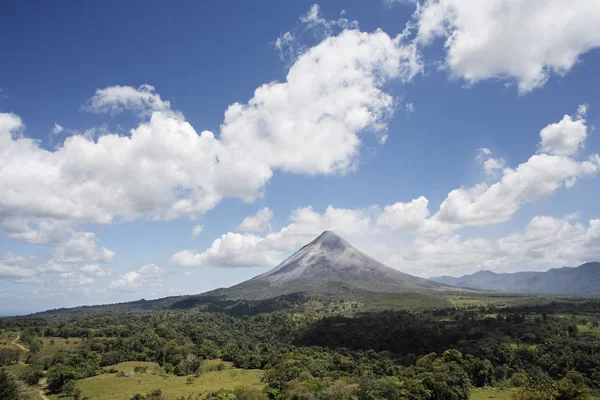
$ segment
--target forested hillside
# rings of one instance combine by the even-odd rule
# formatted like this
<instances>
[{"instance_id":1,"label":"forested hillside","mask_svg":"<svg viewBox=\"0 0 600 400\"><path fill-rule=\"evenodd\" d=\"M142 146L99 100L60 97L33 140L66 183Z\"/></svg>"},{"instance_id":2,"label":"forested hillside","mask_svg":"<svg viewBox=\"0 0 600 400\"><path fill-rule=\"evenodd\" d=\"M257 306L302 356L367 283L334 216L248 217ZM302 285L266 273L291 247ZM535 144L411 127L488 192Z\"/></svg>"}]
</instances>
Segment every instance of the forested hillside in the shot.
<instances>
[{"instance_id":1,"label":"forested hillside","mask_svg":"<svg viewBox=\"0 0 600 400\"><path fill-rule=\"evenodd\" d=\"M236 312L224 312L222 303L187 304L184 309L126 312L58 313L0 320L1 337L0 362L6 372L0 377L5 388L14 387L12 399L26 398L39 389L51 398L72 399L164 399L368 399L455 400L474 398L493 387L518 399L581 399L600 391L600 304L597 300L468 298L453 300L454 306L427 309L374 311L362 304L335 300L283 299L278 302L287 306L272 311L272 303L240 302ZM28 348L26 353L14 344Z\"/></svg>"}]
</instances>

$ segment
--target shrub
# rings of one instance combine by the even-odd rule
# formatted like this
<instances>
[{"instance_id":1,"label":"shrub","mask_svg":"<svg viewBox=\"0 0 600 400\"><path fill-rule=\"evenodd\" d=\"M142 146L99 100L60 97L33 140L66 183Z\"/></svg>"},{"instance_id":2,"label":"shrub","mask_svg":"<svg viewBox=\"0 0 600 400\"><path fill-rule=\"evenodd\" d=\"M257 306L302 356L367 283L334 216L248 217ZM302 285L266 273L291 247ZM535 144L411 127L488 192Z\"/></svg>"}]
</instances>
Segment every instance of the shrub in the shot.
<instances>
[{"instance_id":1,"label":"shrub","mask_svg":"<svg viewBox=\"0 0 600 400\"><path fill-rule=\"evenodd\" d=\"M68 396L73 397L74 400L78 400L81 399L81 391L76 385L76 380L72 380L63 385L63 393Z\"/></svg>"},{"instance_id":2,"label":"shrub","mask_svg":"<svg viewBox=\"0 0 600 400\"><path fill-rule=\"evenodd\" d=\"M206 400L236 400L236 394L230 391L223 390L219 390L221 391L210 393L206 398Z\"/></svg>"},{"instance_id":3,"label":"shrub","mask_svg":"<svg viewBox=\"0 0 600 400\"><path fill-rule=\"evenodd\" d=\"M147 366L135 366L134 368L134 372L137 373L146 373L148 368Z\"/></svg>"},{"instance_id":4,"label":"shrub","mask_svg":"<svg viewBox=\"0 0 600 400\"><path fill-rule=\"evenodd\" d=\"M14 349L0 349L0 367L2 366L6 366L15 364L18 362L20 353L18 350Z\"/></svg>"},{"instance_id":5,"label":"shrub","mask_svg":"<svg viewBox=\"0 0 600 400\"><path fill-rule=\"evenodd\" d=\"M159 389L155 389L153 390L145 396L145 400L166 400L166 396L165 398L162 394L162 391Z\"/></svg>"},{"instance_id":6,"label":"shrub","mask_svg":"<svg viewBox=\"0 0 600 400\"><path fill-rule=\"evenodd\" d=\"M174 370L174 373L179 376L183 376L196 373L202 365L202 361L198 357L193 354L187 354L185 358L178 363Z\"/></svg>"},{"instance_id":7,"label":"shrub","mask_svg":"<svg viewBox=\"0 0 600 400\"><path fill-rule=\"evenodd\" d=\"M4 369L0 369L0 398L4 400L19 400L20 396L19 397L18 387L13 377Z\"/></svg>"},{"instance_id":8,"label":"shrub","mask_svg":"<svg viewBox=\"0 0 600 400\"><path fill-rule=\"evenodd\" d=\"M29 365L26 368L20 375L20 379L29 385L37 385L39 381L43 376L43 372L40 368Z\"/></svg>"},{"instance_id":9,"label":"shrub","mask_svg":"<svg viewBox=\"0 0 600 400\"><path fill-rule=\"evenodd\" d=\"M576 384L567 379L563 379L559 381L545 380L531 380L526 387L521 388L520 390L513 395L513 400L582 400L587 398L583 387Z\"/></svg>"},{"instance_id":10,"label":"shrub","mask_svg":"<svg viewBox=\"0 0 600 400\"><path fill-rule=\"evenodd\" d=\"M64 387L68 382L73 381L77 378L77 373L76 369L70 366L56 365L48 370L48 387L53 393L57 393L62 392Z\"/></svg>"},{"instance_id":11,"label":"shrub","mask_svg":"<svg viewBox=\"0 0 600 400\"><path fill-rule=\"evenodd\" d=\"M254 389L243 387L239 387L233 390L237 400L267 400L268 398L265 393Z\"/></svg>"}]
</instances>

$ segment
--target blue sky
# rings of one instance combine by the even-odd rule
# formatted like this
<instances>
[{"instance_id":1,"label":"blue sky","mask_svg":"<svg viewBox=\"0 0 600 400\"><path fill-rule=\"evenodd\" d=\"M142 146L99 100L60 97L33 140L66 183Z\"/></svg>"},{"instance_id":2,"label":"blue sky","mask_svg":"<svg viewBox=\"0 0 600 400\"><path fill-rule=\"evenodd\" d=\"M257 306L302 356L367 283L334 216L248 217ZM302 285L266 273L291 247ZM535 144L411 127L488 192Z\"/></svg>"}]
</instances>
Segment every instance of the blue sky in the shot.
<instances>
[{"instance_id":1,"label":"blue sky","mask_svg":"<svg viewBox=\"0 0 600 400\"><path fill-rule=\"evenodd\" d=\"M424 2L280 2L169 3L165 2L4 3L0 21L2 57L0 77L0 314L22 313L54 307L102 303L200 292L240 282L272 267L323 230L332 229L387 265L418 276L459 275L485 269L497 271L542 270L600 259L600 217L597 206L600 141L595 130L600 118L600 33L600 7L592 0L577 0L568 14L559 0L541 1L534 7L527 1L488 0L474 3L451 0L432 0Z\"/></svg>"}]
</instances>

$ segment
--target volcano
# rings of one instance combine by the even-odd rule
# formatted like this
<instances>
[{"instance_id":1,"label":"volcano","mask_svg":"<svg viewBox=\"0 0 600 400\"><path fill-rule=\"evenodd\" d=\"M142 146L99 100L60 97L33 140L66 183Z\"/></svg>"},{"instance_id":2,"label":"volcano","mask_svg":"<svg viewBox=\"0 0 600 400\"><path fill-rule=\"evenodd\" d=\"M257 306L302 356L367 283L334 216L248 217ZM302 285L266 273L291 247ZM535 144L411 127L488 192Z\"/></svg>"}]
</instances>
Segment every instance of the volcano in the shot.
<instances>
[{"instance_id":1,"label":"volcano","mask_svg":"<svg viewBox=\"0 0 600 400\"><path fill-rule=\"evenodd\" d=\"M273 269L251 279L226 289L219 289L213 293L232 298L241 298L255 300L261 300L296 293L337 298L352 298L375 294L403 294L410 293L433 294L437 292L455 291L456 289L444 284L410 275L386 266L367 255L330 230L326 231L306 245Z\"/></svg>"}]
</instances>

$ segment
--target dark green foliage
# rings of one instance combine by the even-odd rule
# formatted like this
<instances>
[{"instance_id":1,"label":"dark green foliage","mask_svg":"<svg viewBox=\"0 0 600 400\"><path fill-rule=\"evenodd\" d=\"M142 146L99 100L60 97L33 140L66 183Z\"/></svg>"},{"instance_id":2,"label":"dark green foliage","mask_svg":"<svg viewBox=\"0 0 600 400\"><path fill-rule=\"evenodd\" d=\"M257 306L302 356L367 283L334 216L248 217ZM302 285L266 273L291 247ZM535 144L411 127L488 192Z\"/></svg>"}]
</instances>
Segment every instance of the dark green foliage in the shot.
<instances>
[{"instance_id":1,"label":"dark green foliage","mask_svg":"<svg viewBox=\"0 0 600 400\"><path fill-rule=\"evenodd\" d=\"M220 390L220 391L209 394L206 398L206 400L236 400L236 395L232 392L224 390Z\"/></svg>"},{"instance_id":2,"label":"dark green foliage","mask_svg":"<svg viewBox=\"0 0 600 400\"><path fill-rule=\"evenodd\" d=\"M77 388L76 383L74 380L70 380L64 384L62 388L62 392L66 395L71 397L77 400L81 398L81 390Z\"/></svg>"},{"instance_id":3,"label":"dark green foliage","mask_svg":"<svg viewBox=\"0 0 600 400\"><path fill-rule=\"evenodd\" d=\"M135 366L134 369L134 373L140 373L142 374L147 372L148 367L146 366Z\"/></svg>"},{"instance_id":4,"label":"dark green foliage","mask_svg":"<svg viewBox=\"0 0 600 400\"><path fill-rule=\"evenodd\" d=\"M265 393L254 389L243 387L239 387L233 390L237 400L267 400L268 398Z\"/></svg>"},{"instance_id":5,"label":"dark green foliage","mask_svg":"<svg viewBox=\"0 0 600 400\"><path fill-rule=\"evenodd\" d=\"M33 365L21 379L34 382L33 370L47 369L48 384L52 392L78 397L74 380L101 374L101 366L113 365L122 361L153 361L159 363L164 371L180 375L200 374L203 360L218 358L231 362L234 367L264 369L265 392L248 389L215 392L209 396L214 399L339 399L466 400L473 386L519 386L519 400L532 399L537 390L551 400L578 400L585 390L600 391L600 337L587 328L600 318L600 306L597 300L586 301L571 299L506 307L478 306L469 310L450 308L408 311L358 312L339 300L305 299L308 303L294 303L299 297L286 299L286 304L294 310L257 313L257 303L201 302L190 308L161 311L61 314L44 320L40 318L0 320L0 329L28 332L30 346L42 335L83 338L79 347L69 351L59 351L48 357L30 355L27 361ZM163 394L149 393L135 399L161 399ZM209 307L226 307L220 312L208 312ZM324 307L316 311L307 305L317 303ZM586 331L579 332L578 327L587 324ZM237 315L244 308L248 314ZM135 373L143 373L143 368L137 368ZM336 307L346 313L335 313Z\"/></svg>"},{"instance_id":6,"label":"dark green foliage","mask_svg":"<svg viewBox=\"0 0 600 400\"><path fill-rule=\"evenodd\" d=\"M167 398L162 395L162 391L159 389L155 389L145 395L139 394L137 394L130 399L131 400L167 400L165 399Z\"/></svg>"},{"instance_id":7,"label":"dark green foliage","mask_svg":"<svg viewBox=\"0 0 600 400\"><path fill-rule=\"evenodd\" d=\"M21 380L29 385L37 385L39 381L44 375L43 371L41 367L37 366L28 365L24 371L23 371L19 377Z\"/></svg>"},{"instance_id":8,"label":"dark green foliage","mask_svg":"<svg viewBox=\"0 0 600 400\"><path fill-rule=\"evenodd\" d=\"M20 351L19 351L15 349L4 348L0 348L0 367L3 366L7 366L11 365L16 364L19 360Z\"/></svg>"},{"instance_id":9,"label":"dark green foliage","mask_svg":"<svg viewBox=\"0 0 600 400\"><path fill-rule=\"evenodd\" d=\"M392 377L375 378L371 377L359 378L359 385L356 391L356 397L360 400L381 400L385 399L398 400L426 400L428 395L422 384L414 380L407 381ZM343 395L341 398L351 398Z\"/></svg>"},{"instance_id":10,"label":"dark green foliage","mask_svg":"<svg viewBox=\"0 0 600 400\"><path fill-rule=\"evenodd\" d=\"M42 342L41 342L38 340L32 340L31 342L30 340L29 349L31 354L36 354L40 352L42 348Z\"/></svg>"},{"instance_id":11,"label":"dark green foliage","mask_svg":"<svg viewBox=\"0 0 600 400\"><path fill-rule=\"evenodd\" d=\"M198 307L207 312L219 313L223 313L234 316L250 315L254 315L292 309L305 302L309 299L307 296L297 293L281 296L275 298L259 301L237 300L229 300L225 298L206 296L191 296L184 299L173 304L168 308L173 310L180 309L188 309Z\"/></svg>"},{"instance_id":12,"label":"dark green foliage","mask_svg":"<svg viewBox=\"0 0 600 400\"><path fill-rule=\"evenodd\" d=\"M54 393L58 393L62 392L64 388L69 382L73 381L78 378L78 373L77 369L71 366L60 365L56 365L51 368L48 372L47 380L48 384L48 389Z\"/></svg>"},{"instance_id":13,"label":"dark green foliage","mask_svg":"<svg viewBox=\"0 0 600 400\"><path fill-rule=\"evenodd\" d=\"M155 389L153 390L145 396L145 400L166 400L166 396L165 398L162 394L162 391L159 389Z\"/></svg>"},{"instance_id":14,"label":"dark green foliage","mask_svg":"<svg viewBox=\"0 0 600 400\"><path fill-rule=\"evenodd\" d=\"M4 369L0 369L0 399L5 400L21 400L17 384L14 378Z\"/></svg>"},{"instance_id":15,"label":"dark green foliage","mask_svg":"<svg viewBox=\"0 0 600 400\"><path fill-rule=\"evenodd\" d=\"M513 397L514 400L583 400L587 397L582 384L577 384L568 379L563 379L559 381L554 381L546 379L531 379L525 387L519 390Z\"/></svg>"},{"instance_id":16,"label":"dark green foliage","mask_svg":"<svg viewBox=\"0 0 600 400\"><path fill-rule=\"evenodd\" d=\"M48 387L53 393L58 393L64 390L64 385L73 380L85 378L96 375L100 372L100 367L99 362L101 357L98 353L85 349L80 350L60 351L55 354L51 360L47 375Z\"/></svg>"},{"instance_id":17,"label":"dark green foliage","mask_svg":"<svg viewBox=\"0 0 600 400\"><path fill-rule=\"evenodd\" d=\"M202 366L202 361L194 354L188 353L177 365L174 370L174 373L179 376L183 376L193 374L197 372Z\"/></svg>"},{"instance_id":18,"label":"dark green foliage","mask_svg":"<svg viewBox=\"0 0 600 400\"><path fill-rule=\"evenodd\" d=\"M263 392L248 388L243 387L239 387L232 391L220 390L216 392L210 393L206 398L206 400L267 400L268 396Z\"/></svg>"}]
</instances>

